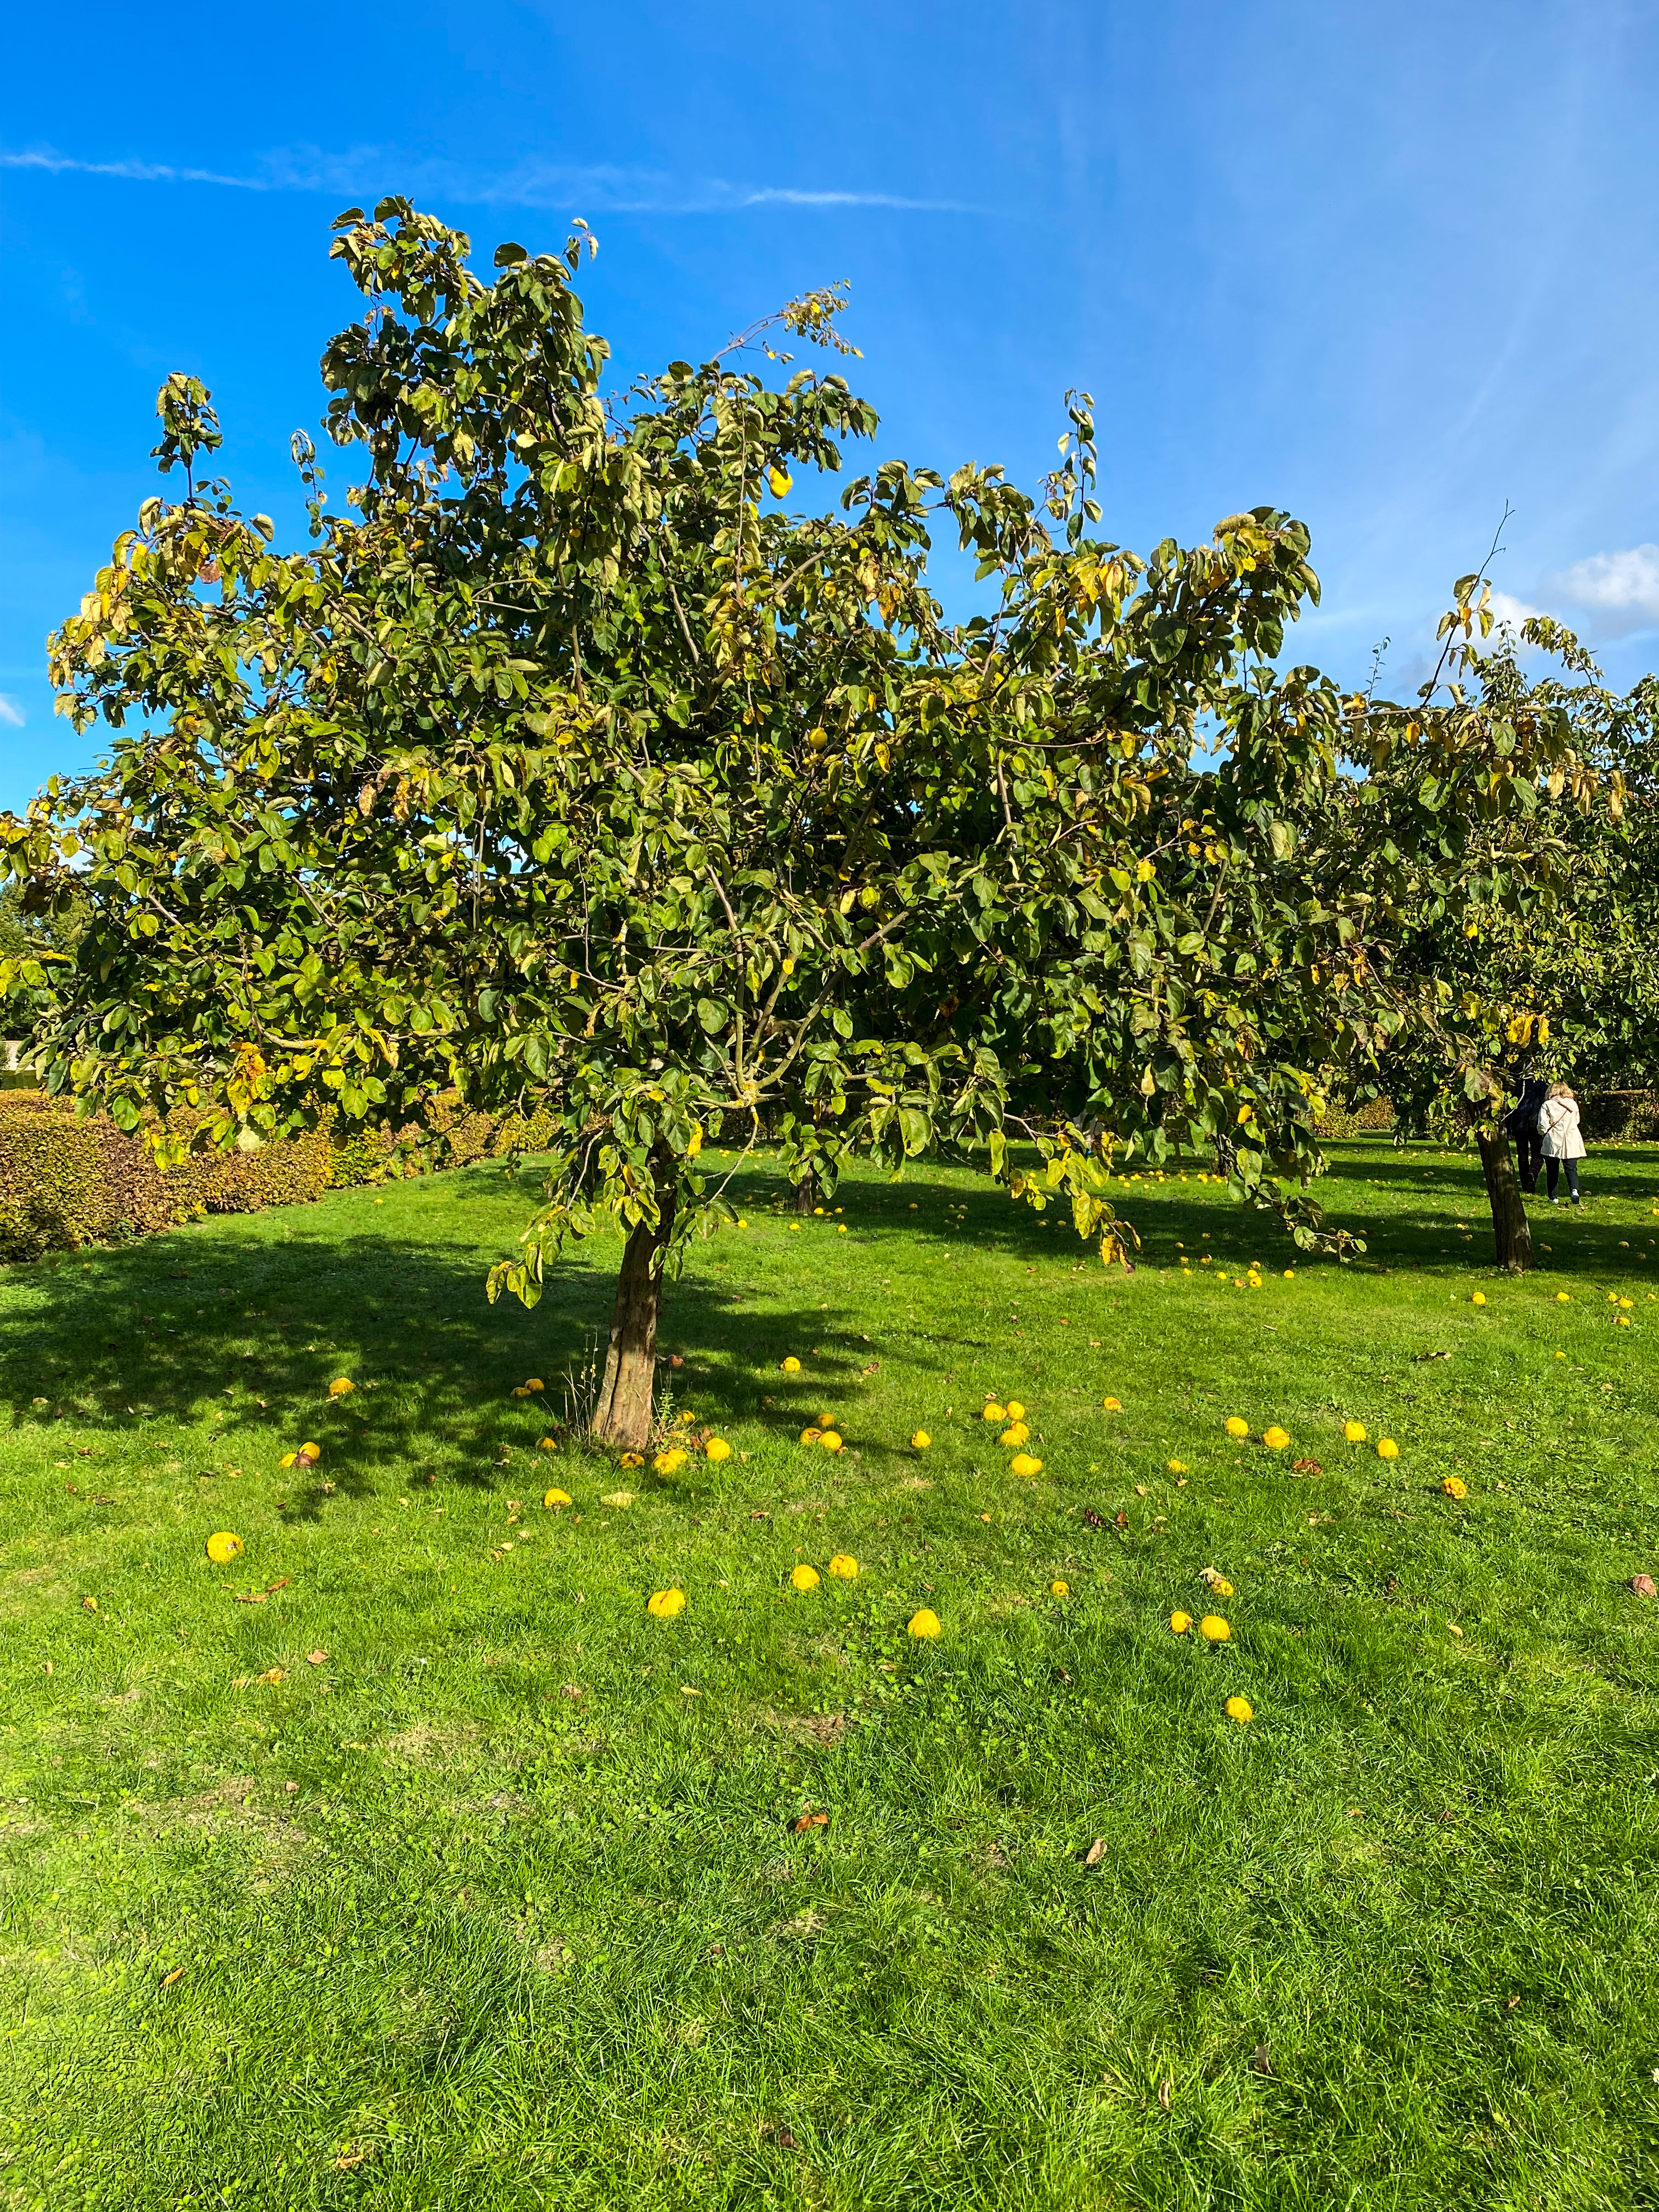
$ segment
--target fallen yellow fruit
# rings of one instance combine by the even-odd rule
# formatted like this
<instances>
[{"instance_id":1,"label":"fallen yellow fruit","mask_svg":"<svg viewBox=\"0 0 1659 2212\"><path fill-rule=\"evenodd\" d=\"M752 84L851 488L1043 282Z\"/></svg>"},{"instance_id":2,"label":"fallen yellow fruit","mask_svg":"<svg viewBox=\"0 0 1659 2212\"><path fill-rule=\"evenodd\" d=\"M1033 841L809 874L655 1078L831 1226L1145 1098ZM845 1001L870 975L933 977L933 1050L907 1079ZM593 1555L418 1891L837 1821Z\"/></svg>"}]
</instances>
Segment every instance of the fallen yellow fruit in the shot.
<instances>
[{"instance_id":1,"label":"fallen yellow fruit","mask_svg":"<svg viewBox=\"0 0 1659 2212\"><path fill-rule=\"evenodd\" d=\"M672 1474L686 1463L688 1454L679 1448L670 1448L656 1455L653 1462L655 1472L664 1474Z\"/></svg>"},{"instance_id":2,"label":"fallen yellow fruit","mask_svg":"<svg viewBox=\"0 0 1659 2212\"><path fill-rule=\"evenodd\" d=\"M1049 1588L1050 1594L1056 1597L1065 1597L1070 1595L1069 1584L1062 1579L1057 1579L1051 1582Z\"/></svg>"},{"instance_id":3,"label":"fallen yellow fruit","mask_svg":"<svg viewBox=\"0 0 1659 2212\"><path fill-rule=\"evenodd\" d=\"M653 1617L667 1620L676 1618L684 1610L686 1601L684 1591L678 1587L653 1592L647 1600L647 1612Z\"/></svg>"},{"instance_id":4,"label":"fallen yellow fruit","mask_svg":"<svg viewBox=\"0 0 1659 2212\"><path fill-rule=\"evenodd\" d=\"M1274 1425L1270 1426L1264 1431L1262 1441L1269 1448L1277 1450L1284 1449L1291 1442L1289 1434L1280 1426Z\"/></svg>"},{"instance_id":5,"label":"fallen yellow fruit","mask_svg":"<svg viewBox=\"0 0 1659 2212\"><path fill-rule=\"evenodd\" d=\"M546 1491L543 1501L544 1510L551 1510L569 1505L573 1503L572 1496L563 1490L556 1487Z\"/></svg>"},{"instance_id":6,"label":"fallen yellow fruit","mask_svg":"<svg viewBox=\"0 0 1659 2212\"><path fill-rule=\"evenodd\" d=\"M1366 1429L1362 1423L1351 1419L1344 1425L1344 1437L1351 1443L1363 1443L1368 1440Z\"/></svg>"},{"instance_id":7,"label":"fallen yellow fruit","mask_svg":"<svg viewBox=\"0 0 1659 2212\"><path fill-rule=\"evenodd\" d=\"M643 1455L636 1452L627 1451L622 1454L619 1464L625 1468L634 1468L644 1465Z\"/></svg>"},{"instance_id":8,"label":"fallen yellow fruit","mask_svg":"<svg viewBox=\"0 0 1659 2212\"><path fill-rule=\"evenodd\" d=\"M841 1451L843 1448L843 1438L833 1430L827 1430L821 1433L817 1440L819 1447L833 1453Z\"/></svg>"},{"instance_id":9,"label":"fallen yellow fruit","mask_svg":"<svg viewBox=\"0 0 1659 2212\"><path fill-rule=\"evenodd\" d=\"M1555 1294L1557 1303L1570 1303L1570 1294L1564 1291L1559 1291Z\"/></svg>"},{"instance_id":10,"label":"fallen yellow fruit","mask_svg":"<svg viewBox=\"0 0 1659 2212\"><path fill-rule=\"evenodd\" d=\"M1237 1416L1228 1417L1224 1423L1225 1432L1237 1438L1247 1437L1249 1432L1248 1422Z\"/></svg>"},{"instance_id":11,"label":"fallen yellow fruit","mask_svg":"<svg viewBox=\"0 0 1659 2212\"><path fill-rule=\"evenodd\" d=\"M1207 1641L1217 1642L1229 1640L1231 1634L1230 1626L1224 1617L1210 1614L1201 1618L1199 1624L1200 1632Z\"/></svg>"},{"instance_id":12,"label":"fallen yellow fruit","mask_svg":"<svg viewBox=\"0 0 1659 2212\"><path fill-rule=\"evenodd\" d=\"M1028 1441L1030 1433L1029 1427L1023 1422L1016 1421L1000 1435L999 1442L1002 1446L1010 1448L1016 1447Z\"/></svg>"},{"instance_id":13,"label":"fallen yellow fruit","mask_svg":"<svg viewBox=\"0 0 1659 2212\"><path fill-rule=\"evenodd\" d=\"M1389 1437L1384 1437L1377 1442L1376 1451L1379 1457L1387 1460L1392 1460L1398 1457L1400 1449L1396 1442Z\"/></svg>"},{"instance_id":14,"label":"fallen yellow fruit","mask_svg":"<svg viewBox=\"0 0 1659 2212\"><path fill-rule=\"evenodd\" d=\"M927 1449L931 1444L932 1440L929 1433L924 1430L919 1430L913 1434L910 1441L913 1449L920 1450Z\"/></svg>"},{"instance_id":15,"label":"fallen yellow fruit","mask_svg":"<svg viewBox=\"0 0 1659 2212\"><path fill-rule=\"evenodd\" d=\"M1487 1303L1485 1292L1478 1291L1472 1294L1471 1304L1478 1307L1484 1307Z\"/></svg>"},{"instance_id":16,"label":"fallen yellow fruit","mask_svg":"<svg viewBox=\"0 0 1659 2212\"><path fill-rule=\"evenodd\" d=\"M296 1453L290 1452L283 1455L280 1460L279 1466L284 1469L291 1468L296 1464L298 1456Z\"/></svg>"},{"instance_id":17,"label":"fallen yellow fruit","mask_svg":"<svg viewBox=\"0 0 1659 2212\"><path fill-rule=\"evenodd\" d=\"M1115 1412L1122 1410L1121 1401L1115 1396L1109 1395L1103 1399L1103 1406L1104 1410Z\"/></svg>"},{"instance_id":18,"label":"fallen yellow fruit","mask_svg":"<svg viewBox=\"0 0 1659 2212\"><path fill-rule=\"evenodd\" d=\"M1176 1635L1183 1635L1189 1632L1193 1625L1191 1616L1183 1611L1175 1610L1170 1617L1170 1627Z\"/></svg>"},{"instance_id":19,"label":"fallen yellow fruit","mask_svg":"<svg viewBox=\"0 0 1659 2212\"><path fill-rule=\"evenodd\" d=\"M781 1363L781 1370L787 1373L797 1373L801 1371L801 1364L799 1358L792 1355L785 1358Z\"/></svg>"},{"instance_id":20,"label":"fallen yellow fruit","mask_svg":"<svg viewBox=\"0 0 1659 2212\"><path fill-rule=\"evenodd\" d=\"M1185 1474L1188 1471L1187 1464L1176 1459L1172 1459L1166 1462L1166 1471L1177 1475Z\"/></svg>"},{"instance_id":21,"label":"fallen yellow fruit","mask_svg":"<svg viewBox=\"0 0 1659 2212\"><path fill-rule=\"evenodd\" d=\"M1468 1494L1467 1486L1462 1480L1454 1475L1449 1475L1443 1479L1441 1486L1443 1492L1448 1496L1455 1499L1464 1499Z\"/></svg>"},{"instance_id":22,"label":"fallen yellow fruit","mask_svg":"<svg viewBox=\"0 0 1659 2212\"><path fill-rule=\"evenodd\" d=\"M828 1563L828 1571L832 1577L842 1579L856 1579L859 1573L858 1560L851 1555L842 1553L833 1556Z\"/></svg>"},{"instance_id":23,"label":"fallen yellow fruit","mask_svg":"<svg viewBox=\"0 0 1659 2212\"><path fill-rule=\"evenodd\" d=\"M1010 1398L1005 1409L1007 1419L1012 1422L1017 1423L1024 1420L1026 1409L1022 1402Z\"/></svg>"},{"instance_id":24,"label":"fallen yellow fruit","mask_svg":"<svg viewBox=\"0 0 1659 2212\"><path fill-rule=\"evenodd\" d=\"M1043 1463L1042 1459L1024 1452L1015 1454L1010 1463L1010 1472L1018 1478L1030 1478L1041 1472Z\"/></svg>"},{"instance_id":25,"label":"fallen yellow fruit","mask_svg":"<svg viewBox=\"0 0 1659 2212\"><path fill-rule=\"evenodd\" d=\"M1226 1699L1224 1710L1228 1717L1239 1724L1249 1723L1254 1717L1253 1709L1249 1701L1242 1696L1235 1695Z\"/></svg>"},{"instance_id":26,"label":"fallen yellow fruit","mask_svg":"<svg viewBox=\"0 0 1659 2212\"><path fill-rule=\"evenodd\" d=\"M982 1410L981 1419L988 1423L1005 1421L1007 1418L1007 1408L993 1401L986 1403Z\"/></svg>"},{"instance_id":27,"label":"fallen yellow fruit","mask_svg":"<svg viewBox=\"0 0 1659 2212\"><path fill-rule=\"evenodd\" d=\"M791 1584L798 1592L809 1592L819 1587L820 1577L815 1568L803 1562L795 1566L791 1574Z\"/></svg>"},{"instance_id":28,"label":"fallen yellow fruit","mask_svg":"<svg viewBox=\"0 0 1659 2212\"><path fill-rule=\"evenodd\" d=\"M908 1624L908 1632L913 1637L920 1638L937 1638L942 1632L941 1624L935 1613L929 1608L923 1607L918 1610Z\"/></svg>"},{"instance_id":29,"label":"fallen yellow fruit","mask_svg":"<svg viewBox=\"0 0 1659 2212\"><path fill-rule=\"evenodd\" d=\"M523 1387L526 1392L539 1393L544 1389L544 1384L542 1379L538 1377L527 1378Z\"/></svg>"},{"instance_id":30,"label":"fallen yellow fruit","mask_svg":"<svg viewBox=\"0 0 1659 2212\"><path fill-rule=\"evenodd\" d=\"M239 1534L229 1531L215 1531L206 1540L206 1555L216 1564L228 1564L245 1551L244 1542Z\"/></svg>"},{"instance_id":31,"label":"fallen yellow fruit","mask_svg":"<svg viewBox=\"0 0 1659 2212\"><path fill-rule=\"evenodd\" d=\"M717 1462L724 1461L731 1456L732 1448L728 1442L718 1437L710 1437L704 1445L705 1456L708 1461Z\"/></svg>"},{"instance_id":32,"label":"fallen yellow fruit","mask_svg":"<svg viewBox=\"0 0 1659 2212\"><path fill-rule=\"evenodd\" d=\"M331 1399L354 1394L356 1385L349 1378L339 1377L330 1383L327 1393Z\"/></svg>"},{"instance_id":33,"label":"fallen yellow fruit","mask_svg":"<svg viewBox=\"0 0 1659 2212\"><path fill-rule=\"evenodd\" d=\"M821 1434L820 1430L814 1426L808 1426L800 1432L800 1441L804 1445L817 1443Z\"/></svg>"}]
</instances>

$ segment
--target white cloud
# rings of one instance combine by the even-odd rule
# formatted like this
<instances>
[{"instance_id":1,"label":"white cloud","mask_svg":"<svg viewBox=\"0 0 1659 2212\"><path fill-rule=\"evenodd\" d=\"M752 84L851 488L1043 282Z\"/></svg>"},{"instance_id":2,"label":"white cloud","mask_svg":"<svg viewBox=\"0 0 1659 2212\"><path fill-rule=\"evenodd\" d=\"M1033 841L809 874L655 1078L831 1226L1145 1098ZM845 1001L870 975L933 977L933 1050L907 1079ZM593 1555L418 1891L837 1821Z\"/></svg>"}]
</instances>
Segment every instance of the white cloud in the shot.
<instances>
[{"instance_id":1,"label":"white cloud","mask_svg":"<svg viewBox=\"0 0 1659 2212\"><path fill-rule=\"evenodd\" d=\"M25 726L27 717L21 706L9 695L0 693L0 727L20 729Z\"/></svg>"},{"instance_id":2,"label":"white cloud","mask_svg":"<svg viewBox=\"0 0 1659 2212\"><path fill-rule=\"evenodd\" d=\"M1595 618L1592 627L1598 636L1612 638L1659 625L1659 544L1647 543L1626 550L1597 554L1582 560L1546 580L1542 589Z\"/></svg>"},{"instance_id":3,"label":"white cloud","mask_svg":"<svg viewBox=\"0 0 1659 2212\"><path fill-rule=\"evenodd\" d=\"M64 155L51 149L0 152L0 168L82 173L141 183L201 184L257 192L314 192L372 201L390 188L409 195L442 195L463 203L603 213L719 214L774 207L828 210L867 208L921 213L968 213L975 210L956 201L911 198L878 190L753 185L718 178L681 178L648 170L527 161L501 170L460 161L415 160L390 149L368 146L335 154L303 145L276 151L256 164L252 173L230 173L135 159L94 161Z\"/></svg>"},{"instance_id":4,"label":"white cloud","mask_svg":"<svg viewBox=\"0 0 1659 2212\"><path fill-rule=\"evenodd\" d=\"M1518 633L1525 621L1545 611L1504 592L1493 590L1490 597L1490 607L1498 625L1512 629Z\"/></svg>"}]
</instances>

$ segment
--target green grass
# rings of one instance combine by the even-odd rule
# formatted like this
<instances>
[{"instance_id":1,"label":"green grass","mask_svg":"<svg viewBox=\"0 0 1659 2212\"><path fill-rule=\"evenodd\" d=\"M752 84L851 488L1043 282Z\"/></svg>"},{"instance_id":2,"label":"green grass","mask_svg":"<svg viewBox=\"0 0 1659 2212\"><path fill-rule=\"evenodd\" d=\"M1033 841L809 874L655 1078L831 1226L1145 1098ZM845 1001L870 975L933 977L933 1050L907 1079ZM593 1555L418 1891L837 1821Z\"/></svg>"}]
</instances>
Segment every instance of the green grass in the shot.
<instances>
[{"instance_id":1,"label":"green grass","mask_svg":"<svg viewBox=\"0 0 1659 2212\"><path fill-rule=\"evenodd\" d=\"M696 1248L665 1316L673 1401L734 1447L666 1480L573 1447L537 1450L608 1306L615 1244L562 1267L538 1311L484 1304L483 1267L508 1248L531 1195L489 1170L364 1193L0 1273L4 1726L0 1733L0 2206L510 2208L1505 2208L1659 2205L1659 1610L1626 1585L1659 1561L1659 1152L1598 1151L1582 1213L1544 1210L1545 1272L1524 1284L1492 1278L1479 1175L1464 1158L1346 1144L1326 1199L1372 1240L1357 1267L1304 1262L1196 1178L1128 1186L1146 1251L1128 1279L964 1175L844 1184L844 1217L790 1227L768 1161L744 1173L748 1228ZM1018 1482L977 1412L988 1392L1026 1401L1042 1474ZM1228 1645L1170 1633L1170 1610L1206 1611L1206 1565L1232 1579ZM795 1595L790 1570L854 1553L859 1580ZM1285 1454L1224 1437L1229 1414L1291 1431ZM839 1459L796 1440L820 1411L844 1425ZM1400 1441L1396 1462L1342 1441L1346 1417ZM690 1601L678 1622L647 1618L647 1595L679 1583ZM246 1540L228 1569L203 1553L216 1528ZM923 1603L944 1620L937 1644L905 1633ZM277 1462L308 1438L324 1449L311 1474Z\"/></svg>"}]
</instances>

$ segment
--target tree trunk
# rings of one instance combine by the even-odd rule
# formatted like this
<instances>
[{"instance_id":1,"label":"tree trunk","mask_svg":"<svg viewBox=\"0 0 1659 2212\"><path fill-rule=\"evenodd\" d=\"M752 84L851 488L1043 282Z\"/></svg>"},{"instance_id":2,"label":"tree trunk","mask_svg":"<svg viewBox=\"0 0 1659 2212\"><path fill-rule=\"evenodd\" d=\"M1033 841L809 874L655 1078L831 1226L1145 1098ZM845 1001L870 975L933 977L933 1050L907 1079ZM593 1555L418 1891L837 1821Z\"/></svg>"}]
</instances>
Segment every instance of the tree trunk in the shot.
<instances>
[{"instance_id":1,"label":"tree trunk","mask_svg":"<svg viewBox=\"0 0 1659 2212\"><path fill-rule=\"evenodd\" d=\"M672 1233L677 1194L672 1162L658 1165L657 1187L659 1216L655 1230L642 1222L630 1231L620 1269L604 1374L592 1422L592 1434L600 1441L641 1451L651 1437L657 1329L663 1286L660 1259Z\"/></svg>"},{"instance_id":2,"label":"tree trunk","mask_svg":"<svg viewBox=\"0 0 1659 2212\"><path fill-rule=\"evenodd\" d=\"M1501 1127L1492 1134L1476 1133L1493 1224L1497 1265L1517 1273L1532 1271L1535 1264L1530 1230L1510 1135Z\"/></svg>"},{"instance_id":3,"label":"tree trunk","mask_svg":"<svg viewBox=\"0 0 1659 2212\"><path fill-rule=\"evenodd\" d=\"M811 1215L819 1202L819 1192L816 1177L810 1170L795 1187L795 1211L798 1215Z\"/></svg>"},{"instance_id":4,"label":"tree trunk","mask_svg":"<svg viewBox=\"0 0 1659 2212\"><path fill-rule=\"evenodd\" d=\"M1215 1138L1216 1170L1224 1178L1231 1180L1237 1164L1237 1149L1235 1139L1231 1132L1224 1131Z\"/></svg>"}]
</instances>

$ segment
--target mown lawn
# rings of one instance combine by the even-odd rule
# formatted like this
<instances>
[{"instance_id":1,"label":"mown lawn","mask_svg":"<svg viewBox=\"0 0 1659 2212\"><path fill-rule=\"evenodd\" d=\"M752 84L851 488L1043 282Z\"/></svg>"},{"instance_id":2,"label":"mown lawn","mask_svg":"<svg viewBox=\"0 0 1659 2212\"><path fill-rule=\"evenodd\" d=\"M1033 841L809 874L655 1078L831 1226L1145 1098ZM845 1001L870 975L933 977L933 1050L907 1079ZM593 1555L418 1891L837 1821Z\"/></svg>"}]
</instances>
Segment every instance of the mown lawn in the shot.
<instances>
[{"instance_id":1,"label":"mown lawn","mask_svg":"<svg viewBox=\"0 0 1659 2212\"><path fill-rule=\"evenodd\" d=\"M2 1273L0 1893L0 2204L3 2207L775 2208L1621 2208L1659 2203L1659 1607L1627 1587L1659 1562L1659 1152L1595 1152L1582 1214L1542 1209L1547 1270L1524 1285L1493 1278L1477 1170L1461 1157L1344 1145L1328 1201L1372 1239L1362 1264L1307 1263L1196 1177L1128 1186L1144 1264L1126 1279L964 1174L849 1181L834 1216L792 1227L769 1161L741 1175L748 1226L696 1249L665 1319L672 1401L734 1447L665 1480L544 1437L607 1310L616 1244L563 1267L537 1312L484 1304L483 1269L508 1248L532 1193L487 1169ZM1024 1401L1042 1472L1021 1482L978 1413L988 1394ZM790 1571L854 1553L859 1578L798 1595ZM1216 1607L1233 1632L1214 1649L1168 1623ZM825 1412L848 1439L839 1458L797 1440ZM679 1584L684 1615L648 1618L647 1595ZM204 1556L216 1528L246 1540L230 1566ZM905 1632L924 1604L944 1623L937 1643ZM312 1472L278 1462L308 1439L323 1448Z\"/></svg>"}]
</instances>

